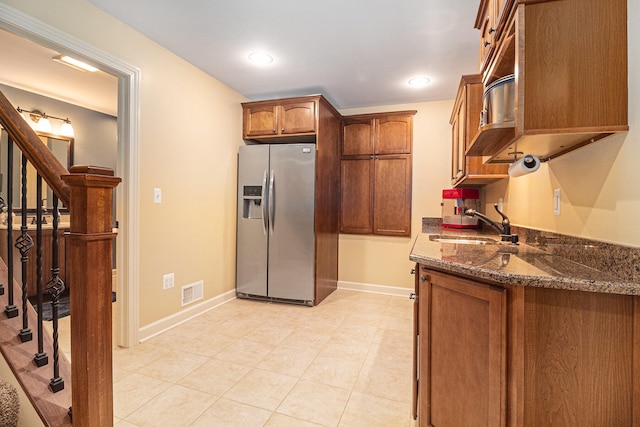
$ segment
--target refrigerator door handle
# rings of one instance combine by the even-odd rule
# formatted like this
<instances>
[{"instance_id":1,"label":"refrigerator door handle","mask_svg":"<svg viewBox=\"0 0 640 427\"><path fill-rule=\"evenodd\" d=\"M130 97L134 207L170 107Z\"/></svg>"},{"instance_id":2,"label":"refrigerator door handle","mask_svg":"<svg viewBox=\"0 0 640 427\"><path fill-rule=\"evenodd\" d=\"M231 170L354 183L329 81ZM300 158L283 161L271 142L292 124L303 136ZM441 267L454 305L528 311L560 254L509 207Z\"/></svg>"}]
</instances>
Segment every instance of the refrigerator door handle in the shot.
<instances>
[{"instance_id":1,"label":"refrigerator door handle","mask_svg":"<svg viewBox=\"0 0 640 427\"><path fill-rule=\"evenodd\" d=\"M267 235L267 219L266 204L268 199L265 193L267 186L268 172L265 168L263 176L261 196L261 210L263 226L263 231L264 235Z\"/></svg>"},{"instance_id":2,"label":"refrigerator door handle","mask_svg":"<svg viewBox=\"0 0 640 427\"><path fill-rule=\"evenodd\" d=\"M268 193L269 197L268 210L269 214L268 223L269 223L270 235L273 235L274 229L274 222L275 200L275 190L274 192L275 184L275 175L274 170L270 171L269 189Z\"/></svg>"}]
</instances>

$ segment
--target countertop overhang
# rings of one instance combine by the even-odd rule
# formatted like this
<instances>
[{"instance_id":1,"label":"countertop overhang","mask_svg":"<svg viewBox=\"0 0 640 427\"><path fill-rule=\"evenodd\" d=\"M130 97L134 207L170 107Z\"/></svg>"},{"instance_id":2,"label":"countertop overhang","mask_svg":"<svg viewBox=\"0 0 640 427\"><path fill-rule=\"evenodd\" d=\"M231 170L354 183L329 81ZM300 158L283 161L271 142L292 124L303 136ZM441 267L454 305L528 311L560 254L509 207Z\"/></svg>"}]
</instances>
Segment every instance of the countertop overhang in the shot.
<instances>
[{"instance_id":1,"label":"countertop overhang","mask_svg":"<svg viewBox=\"0 0 640 427\"><path fill-rule=\"evenodd\" d=\"M605 293L640 295L640 284L627 281L609 273L601 271L524 243L512 244L506 243L483 245L448 243L429 240L429 235L436 234L458 236L489 236L499 240L499 236L473 231L441 228L417 235L409 259L432 269L471 278L502 284Z\"/></svg>"}]
</instances>

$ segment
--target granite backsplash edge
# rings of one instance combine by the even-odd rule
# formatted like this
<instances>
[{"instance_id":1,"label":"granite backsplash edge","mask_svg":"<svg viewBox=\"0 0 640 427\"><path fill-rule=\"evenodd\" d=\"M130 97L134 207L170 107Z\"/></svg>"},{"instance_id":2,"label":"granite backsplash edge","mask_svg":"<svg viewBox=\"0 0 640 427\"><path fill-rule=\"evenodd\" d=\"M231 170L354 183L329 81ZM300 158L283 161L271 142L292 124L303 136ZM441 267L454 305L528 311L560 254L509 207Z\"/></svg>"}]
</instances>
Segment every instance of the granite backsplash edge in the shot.
<instances>
[{"instance_id":1,"label":"granite backsplash edge","mask_svg":"<svg viewBox=\"0 0 640 427\"><path fill-rule=\"evenodd\" d=\"M598 241L585 238L538 230L520 226L512 226L512 233L517 234L521 242L541 249L547 252L595 269L612 274L624 280L640 284L640 248ZM422 232L434 232L441 227L441 218L424 217L422 221Z\"/></svg>"}]
</instances>

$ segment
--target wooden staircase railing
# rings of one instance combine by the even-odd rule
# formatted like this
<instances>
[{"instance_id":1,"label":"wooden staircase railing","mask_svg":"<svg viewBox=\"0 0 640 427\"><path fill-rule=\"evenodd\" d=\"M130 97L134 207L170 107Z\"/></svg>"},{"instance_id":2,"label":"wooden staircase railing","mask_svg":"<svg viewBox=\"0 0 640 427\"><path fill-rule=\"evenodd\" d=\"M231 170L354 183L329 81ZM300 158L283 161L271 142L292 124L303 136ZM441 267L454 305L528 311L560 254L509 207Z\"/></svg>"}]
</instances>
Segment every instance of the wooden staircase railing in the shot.
<instances>
[{"instance_id":1,"label":"wooden staircase railing","mask_svg":"<svg viewBox=\"0 0 640 427\"><path fill-rule=\"evenodd\" d=\"M112 244L114 236L112 229L112 204L113 190L121 180L110 169L88 166L73 166L69 172L43 143L4 95L0 91L0 123L14 142L44 180L69 210L70 216L70 231L66 237L67 277L73 284L70 290L71 336L71 405L73 409L73 424L77 426L108 426L113 424L112 359ZM39 381L31 381L38 369L34 364L30 369L13 370L16 376L46 425L61 425L61 418L47 419L48 406L61 405L53 402L60 399L52 396L49 402L38 387L42 387ZM0 348L7 359L13 353L30 352L26 347L22 348L15 342L5 340L0 332Z\"/></svg>"}]
</instances>

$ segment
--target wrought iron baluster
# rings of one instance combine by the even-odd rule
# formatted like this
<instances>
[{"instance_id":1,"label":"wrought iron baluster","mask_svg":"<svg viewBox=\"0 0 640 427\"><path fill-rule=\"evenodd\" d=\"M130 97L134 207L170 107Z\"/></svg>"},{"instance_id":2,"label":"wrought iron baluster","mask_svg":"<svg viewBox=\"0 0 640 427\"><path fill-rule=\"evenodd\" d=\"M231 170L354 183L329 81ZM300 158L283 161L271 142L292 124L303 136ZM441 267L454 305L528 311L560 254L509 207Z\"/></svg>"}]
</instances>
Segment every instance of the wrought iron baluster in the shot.
<instances>
[{"instance_id":1,"label":"wrought iron baluster","mask_svg":"<svg viewBox=\"0 0 640 427\"><path fill-rule=\"evenodd\" d=\"M51 302L53 319L53 364L54 376L51 380L49 386L54 393L64 389L64 380L60 377L59 368L59 354L58 331L58 310L59 298L65 289L64 283L59 276L58 235L58 226L60 219L58 204L58 197L54 194L52 199L53 205L53 213L52 259L51 278L46 287L46 291L48 292L51 298Z\"/></svg>"},{"instance_id":2,"label":"wrought iron baluster","mask_svg":"<svg viewBox=\"0 0 640 427\"><path fill-rule=\"evenodd\" d=\"M6 207L4 199L1 195L0 198L0 213L4 213L6 211ZM3 283L0 283L0 296L5 294L5 288Z\"/></svg>"},{"instance_id":3,"label":"wrought iron baluster","mask_svg":"<svg viewBox=\"0 0 640 427\"><path fill-rule=\"evenodd\" d=\"M27 214L27 159L23 152L22 156L21 183L22 200L21 198L21 234L15 244L16 248L20 251L22 268L22 328L18 335L22 343L32 340L32 332L29 326L27 308L27 273L28 253L33 246L33 239L28 235Z\"/></svg>"},{"instance_id":4,"label":"wrought iron baluster","mask_svg":"<svg viewBox=\"0 0 640 427\"><path fill-rule=\"evenodd\" d=\"M14 144L12 139L8 136L7 155L7 228L7 263L8 299L8 303L4 310L5 314L8 318L13 318L18 316L18 309L14 301L14 288L13 283L14 277L13 254L13 148Z\"/></svg>"},{"instance_id":5,"label":"wrought iron baluster","mask_svg":"<svg viewBox=\"0 0 640 427\"><path fill-rule=\"evenodd\" d=\"M44 352L43 333L43 307L42 264L42 224L43 212L42 205L43 201L42 194L42 176L37 172L36 181L36 193L37 197L36 204L36 266L37 307L37 323L38 345L38 351L34 356L34 363L39 367L48 364L48 357L46 352Z\"/></svg>"}]
</instances>

